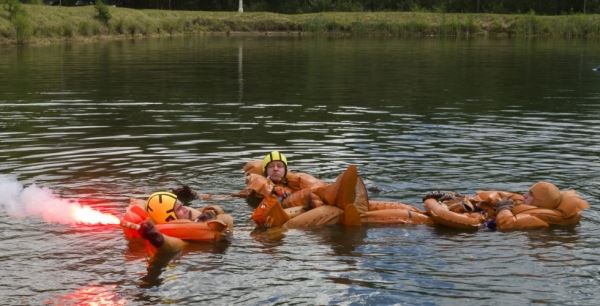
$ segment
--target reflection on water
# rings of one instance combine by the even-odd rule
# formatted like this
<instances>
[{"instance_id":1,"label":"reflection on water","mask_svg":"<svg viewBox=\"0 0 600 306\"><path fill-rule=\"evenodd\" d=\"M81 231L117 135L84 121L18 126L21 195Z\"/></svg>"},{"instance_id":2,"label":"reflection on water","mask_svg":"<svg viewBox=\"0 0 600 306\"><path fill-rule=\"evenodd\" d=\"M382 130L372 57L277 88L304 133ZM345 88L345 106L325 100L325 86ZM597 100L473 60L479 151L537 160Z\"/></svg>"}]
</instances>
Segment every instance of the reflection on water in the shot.
<instances>
[{"instance_id":1,"label":"reflection on water","mask_svg":"<svg viewBox=\"0 0 600 306\"><path fill-rule=\"evenodd\" d=\"M170 266L176 265L180 258L186 256L192 256L195 254L209 253L222 254L226 251L231 242L227 241L222 241L216 243L192 244L177 254L173 254L173 258L164 258L170 260L167 262L163 262L149 261L147 272L140 280L140 287L145 288L150 288L158 286L163 283L163 279L160 275ZM218 266L211 266L199 267L193 270L202 272L206 269L216 268ZM143 251L134 252L139 256L147 257L148 253L145 246ZM129 247L132 247L131 243ZM128 251L128 253L132 253Z\"/></svg>"},{"instance_id":2,"label":"reflection on water","mask_svg":"<svg viewBox=\"0 0 600 306\"><path fill-rule=\"evenodd\" d=\"M70 293L51 301L47 301L48 305L109 305L127 305L127 300L119 297L114 293L115 285L108 288L97 286L90 286L88 287L83 287L74 292Z\"/></svg>"},{"instance_id":3,"label":"reflection on water","mask_svg":"<svg viewBox=\"0 0 600 306\"><path fill-rule=\"evenodd\" d=\"M216 303L265 304L488 304L500 301L508 303L591 304L595 298L600 274L595 250L600 245L597 208L600 141L600 76L591 69L599 63L600 45L592 42L560 42L312 39L255 37L251 38L179 38L11 49L0 50L0 173L16 175L20 183L49 187L62 197L103 199L89 205L119 214L130 199L185 183L202 192L226 195L243 188L241 165L275 148L287 153L291 168L331 181L349 164L357 164L374 198L420 204L421 197L428 191L442 189L467 193L490 188L521 192L536 181L544 179L581 192L592 206L576 229L505 233L487 231L464 233L418 226L390 226L353 229L336 227L313 230L253 232L249 206L238 198L219 202L237 220L233 241L226 246L197 246L160 270L148 270L144 245L125 242L119 229L49 224L34 218L17 219L0 210L3 275L0 293L2 304L126 303L135 305Z\"/></svg>"}]
</instances>

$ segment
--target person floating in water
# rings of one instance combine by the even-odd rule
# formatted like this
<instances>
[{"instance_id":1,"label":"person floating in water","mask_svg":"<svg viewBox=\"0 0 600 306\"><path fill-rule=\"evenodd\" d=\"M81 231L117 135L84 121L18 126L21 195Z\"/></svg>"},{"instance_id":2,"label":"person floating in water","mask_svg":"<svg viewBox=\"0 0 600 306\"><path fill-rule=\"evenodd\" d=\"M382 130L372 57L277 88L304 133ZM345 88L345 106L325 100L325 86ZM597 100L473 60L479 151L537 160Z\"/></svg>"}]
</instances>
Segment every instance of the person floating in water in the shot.
<instances>
[{"instance_id":1,"label":"person floating in water","mask_svg":"<svg viewBox=\"0 0 600 306\"><path fill-rule=\"evenodd\" d=\"M551 183L542 181L532 185L525 194L521 194L503 191L481 191L472 196L467 196L452 192L434 192L427 194L424 198L424 205L427 212L435 224L458 229L470 229L489 228L503 231L547 228L553 226L573 227L579 223L583 210L589 208L589 204L574 190L560 191L558 187Z\"/></svg>"},{"instance_id":2,"label":"person floating in water","mask_svg":"<svg viewBox=\"0 0 600 306\"><path fill-rule=\"evenodd\" d=\"M261 202L264 197L275 196L284 208L301 206L307 209L318 207L323 205L322 199L314 193L315 189L326 185L326 183L309 174L300 172L293 172L288 170L288 162L286 156L278 151L273 151L266 154L262 161L258 160L247 162L243 169L246 177L246 187L239 194L246 198L249 205L255 207Z\"/></svg>"},{"instance_id":3,"label":"person floating in water","mask_svg":"<svg viewBox=\"0 0 600 306\"><path fill-rule=\"evenodd\" d=\"M217 205L209 205L201 209L195 209L184 205L173 192L160 192L152 193L145 202L134 200L127 210L122 222L126 225L125 231L126 237L131 238L140 237L148 241L151 246L152 261L167 262L184 247L191 242L214 242L229 239L233 230L233 218Z\"/></svg>"},{"instance_id":4,"label":"person floating in water","mask_svg":"<svg viewBox=\"0 0 600 306\"><path fill-rule=\"evenodd\" d=\"M432 224L426 213L411 205L397 202L369 200L366 188L356 166L351 165L338 177L334 183L329 184L319 180L308 174L289 171L287 158L278 151L272 151L265 156L262 161L248 161L243 169L246 175L246 188L239 193L252 200L248 203L256 208L253 214L253 220L260 226L272 227L284 224L288 227L306 227L341 223L347 225L359 226L364 223L409 224Z\"/></svg>"}]
</instances>

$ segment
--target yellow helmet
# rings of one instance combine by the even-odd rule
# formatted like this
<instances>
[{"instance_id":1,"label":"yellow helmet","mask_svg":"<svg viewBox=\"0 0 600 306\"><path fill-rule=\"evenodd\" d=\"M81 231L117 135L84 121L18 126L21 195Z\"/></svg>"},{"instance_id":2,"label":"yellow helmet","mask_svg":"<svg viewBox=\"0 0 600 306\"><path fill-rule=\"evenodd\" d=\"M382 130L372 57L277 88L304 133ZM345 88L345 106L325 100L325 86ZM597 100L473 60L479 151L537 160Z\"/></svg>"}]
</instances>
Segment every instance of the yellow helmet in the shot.
<instances>
[{"instance_id":1,"label":"yellow helmet","mask_svg":"<svg viewBox=\"0 0 600 306\"><path fill-rule=\"evenodd\" d=\"M278 151L272 151L265 156L263 160L262 166L263 174L267 175L266 174L266 170L269 164L273 161L281 161L285 165L285 169L284 178L287 173L288 164L287 159L284 154L282 154Z\"/></svg>"},{"instance_id":2,"label":"yellow helmet","mask_svg":"<svg viewBox=\"0 0 600 306\"><path fill-rule=\"evenodd\" d=\"M153 221L157 224L167 223L168 222L177 219L174 208L177 201L177 197L175 194L168 192L156 192L151 194L146 203L146 210Z\"/></svg>"}]
</instances>

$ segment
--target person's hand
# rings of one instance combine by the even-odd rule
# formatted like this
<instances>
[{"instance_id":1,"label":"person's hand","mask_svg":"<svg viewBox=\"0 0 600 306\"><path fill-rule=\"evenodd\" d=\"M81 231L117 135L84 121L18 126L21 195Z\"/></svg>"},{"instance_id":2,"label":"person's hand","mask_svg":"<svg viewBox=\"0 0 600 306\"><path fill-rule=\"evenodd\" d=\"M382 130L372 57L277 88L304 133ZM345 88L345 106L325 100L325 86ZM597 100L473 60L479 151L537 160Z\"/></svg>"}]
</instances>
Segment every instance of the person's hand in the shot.
<instances>
[{"instance_id":1,"label":"person's hand","mask_svg":"<svg viewBox=\"0 0 600 306\"><path fill-rule=\"evenodd\" d=\"M246 185L245 192L249 196L255 196L260 195L263 197L268 196L272 193L273 189L273 183L262 175L255 174L251 174L246 177Z\"/></svg>"},{"instance_id":2,"label":"person's hand","mask_svg":"<svg viewBox=\"0 0 600 306\"><path fill-rule=\"evenodd\" d=\"M209 220L215 219L217 214L215 210L206 210L201 213L201 214L196 220L196 221L201 222L205 222Z\"/></svg>"},{"instance_id":3,"label":"person's hand","mask_svg":"<svg viewBox=\"0 0 600 306\"><path fill-rule=\"evenodd\" d=\"M449 192L435 191L433 191L428 193L423 197L423 201L427 200L428 199L435 199L438 201L443 201L453 199L456 195L455 193Z\"/></svg>"},{"instance_id":4,"label":"person's hand","mask_svg":"<svg viewBox=\"0 0 600 306\"><path fill-rule=\"evenodd\" d=\"M512 210L512 209L514 205L513 201L509 199L505 199L498 201L496 204L496 212L497 214L501 212L503 210Z\"/></svg>"},{"instance_id":5,"label":"person's hand","mask_svg":"<svg viewBox=\"0 0 600 306\"><path fill-rule=\"evenodd\" d=\"M172 189L172 193L176 195L178 199L184 203L188 203L192 201L197 198L198 198L198 194L194 191L187 185L183 185L183 186L176 188Z\"/></svg>"},{"instance_id":6,"label":"person's hand","mask_svg":"<svg viewBox=\"0 0 600 306\"><path fill-rule=\"evenodd\" d=\"M306 208L310 210L311 209L323 206L325 204L321 198L315 193L311 192L310 195L307 207Z\"/></svg>"},{"instance_id":7,"label":"person's hand","mask_svg":"<svg viewBox=\"0 0 600 306\"><path fill-rule=\"evenodd\" d=\"M288 195L284 188L280 186L274 186L272 192L274 194L278 197L283 199L287 197Z\"/></svg>"},{"instance_id":8,"label":"person's hand","mask_svg":"<svg viewBox=\"0 0 600 306\"><path fill-rule=\"evenodd\" d=\"M149 241L154 247L158 248L163 245L165 241L163 236L150 221L145 221L141 223L140 222L140 227L138 231L141 236L145 239Z\"/></svg>"}]
</instances>

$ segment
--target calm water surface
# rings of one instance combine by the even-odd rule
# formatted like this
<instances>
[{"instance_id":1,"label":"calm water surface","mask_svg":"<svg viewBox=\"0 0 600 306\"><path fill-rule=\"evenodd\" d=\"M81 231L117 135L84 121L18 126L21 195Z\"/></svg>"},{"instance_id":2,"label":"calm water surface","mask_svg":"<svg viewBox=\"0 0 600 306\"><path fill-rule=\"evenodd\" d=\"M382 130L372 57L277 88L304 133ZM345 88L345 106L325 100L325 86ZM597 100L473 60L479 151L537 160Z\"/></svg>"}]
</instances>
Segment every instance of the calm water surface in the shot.
<instances>
[{"instance_id":1,"label":"calm water surface","mask_svg":"<svg viewBox=\"0 0 600 306\"><path fill-rule=\"evenodd\" d=\"M368 185L380 189L370 197L422 205L420 198L428 191L440 189L471 193L479 189L500 189L521 192L537 180L549 180L564 188L576 188L592 205L577 228L505 233L486 231L467 233L421 226L383 226L360 228L328 228L254 234L248 206L240 199L219 202L237 221L233 240L227 245L195 245L158 275L147 272L144 244L127 242L116 227L50 224L36 217L15 218L7 209L10 200L0 193L0 261L2 268L0 303L4 305L124 304L129 305L186 304L423 304L427 305L552 304L591 305L597 302L600 279L600 219L598 206L600 179L600 74L590 70L600 64L600 44L592 42L381 40L270 38L178 38L40 47L0 48L0 170L5 180L48 188L59 198L87 201L96 209L121 215L130 199L185 183L202 192L225 195L243 188L242 163L277 148L287 154L293 168L330 181L349 164L357 164Z\"/></svg>"}]
</instances>

